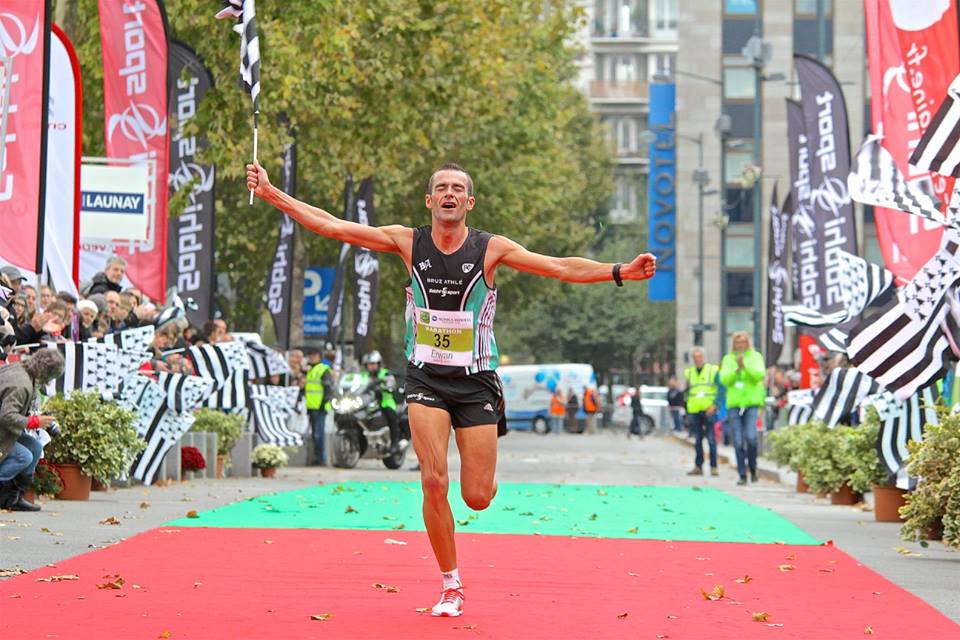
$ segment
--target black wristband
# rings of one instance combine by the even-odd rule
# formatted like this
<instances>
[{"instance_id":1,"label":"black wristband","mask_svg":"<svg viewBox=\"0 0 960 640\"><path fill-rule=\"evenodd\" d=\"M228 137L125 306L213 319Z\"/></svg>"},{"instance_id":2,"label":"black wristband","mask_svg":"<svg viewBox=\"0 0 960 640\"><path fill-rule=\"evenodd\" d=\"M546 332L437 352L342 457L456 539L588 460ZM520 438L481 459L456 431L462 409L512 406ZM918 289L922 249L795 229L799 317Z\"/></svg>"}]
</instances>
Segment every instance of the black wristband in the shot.
<instances>
[{"instance_id":1,"label":"black wristband","mask_svg":"<svg viewBox=\"0 0 960 640\"><path fill-rule=\"evenodd\" d=\"M612 275L614 281L618 287L622 287L623 283L620 274L622 263L616 263L612 269Z\"/></svg>"}]
</instances>

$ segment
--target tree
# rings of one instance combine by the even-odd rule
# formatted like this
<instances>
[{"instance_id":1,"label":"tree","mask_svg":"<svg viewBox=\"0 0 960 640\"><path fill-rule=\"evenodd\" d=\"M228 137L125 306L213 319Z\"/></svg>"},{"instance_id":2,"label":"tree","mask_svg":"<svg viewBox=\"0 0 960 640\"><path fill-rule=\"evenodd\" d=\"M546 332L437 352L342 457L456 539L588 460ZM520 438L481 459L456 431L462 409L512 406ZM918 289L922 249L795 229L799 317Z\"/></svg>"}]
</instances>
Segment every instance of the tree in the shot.
<instances>
[{"instance_id":1,"label":"tree","mask_svg":"<svg viewBox=\"0 0 960 640\"><path fill-rule=\"evenodd\" d=\"M277 114L286 113L296 131L299 148L299 197L339 215L343 178L348 169L357 177L375 175L378 222L417 225L429 222L422 205L426 179L435 167L452 160L463 164L474 176L479 202L470 224L508 234L533 249L556 254L579 251L592 234L586 233L611 190L611 146L581 94L572 86L574 53L568 44L583 15L572 1L478 0L467 3L420 0L261 0L257 8L262 60L260 160L276 177L281 147L287 140L286 128L276 123ZM221 301L234 327L255 329L262 302L264 278L275 242L277 214L262 202L248 208L242 177L250 152L250 102L237 86L239 37L213 17L215 3L204 0L169 0L166 4L172 36L193 46L216 78L188 129L204 132L211 144L202 159L218 165L217 271L228 275L232 298ZM85 154L103 154L103 98L97 1L79 0L69 11L68 28L78 50L84 77ZM381 262L382 310L399 308L399 290L408 275L397 259ZM303 264L333 264L337 243L305 233ZM540 290L517 288L501 300L503 307L520 306ZM398 340L395 323L379 312L376 327L381 338Z\"/></svg>"}]
</instances>

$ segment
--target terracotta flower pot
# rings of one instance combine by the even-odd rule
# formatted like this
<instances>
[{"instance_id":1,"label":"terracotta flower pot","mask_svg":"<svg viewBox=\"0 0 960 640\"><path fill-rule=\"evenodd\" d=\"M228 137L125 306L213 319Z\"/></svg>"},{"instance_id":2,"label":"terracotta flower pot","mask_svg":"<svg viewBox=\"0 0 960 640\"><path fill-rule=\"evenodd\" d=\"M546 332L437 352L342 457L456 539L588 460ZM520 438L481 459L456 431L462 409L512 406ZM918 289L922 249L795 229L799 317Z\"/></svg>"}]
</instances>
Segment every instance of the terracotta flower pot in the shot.
<instances>
[{"instance_id":1,"label":"terracotta flower pot","mask_svg":"<svg viewBox=\"0 0 960 640\"><path fill-rule=\"evenodd\" d=\"M64 480L64 489L55 496L62 500L88 500L91 491L92 479L89 475L83 474L79 466L74 464L61 464L59 467Z\"/></svg>"},{"instance_id":2,"label":"terracotta flower pot","mask_svg":"<svg viewBox=\"0 0 960 640\"><path fill-rule=\"evenodd\" d=\"M942 520L939 519L927 527L924 532L924 537L926 540L937 541L942 540L943 534L943 525Z\"/></svg>"},{"instance_id":3,"label":"terracotta flower pot","mask_svg":"<svg viewBox=\"0 0 960 640\"><path fill-rule=\"evenodd\" d=\"M227 455L217 455L216 459L215 476L217 479L221 479L225 477Z\"/></svg>"},{"instance_id":4,"label":"terracotta flower pot","mask_svg":"<svg viewBox=\"0 0 960 640\"><path fill-rule=\"evenodd\" d=\"M874 495L874 513L876 522L899 522L903 520L899 513L899 509L906 504L905 496L907 491L893 486L874 486L872 490Z\"/></svg>"},{"instance_id":5,"label":"terracotta flower pot","mask_svg":"<svg viewBox=\"0 0 960 640\"><path fill-rule=\"evenodd\" d=\"M839 490L830 494L831 504L838 505L845 505L847 506L856 504L861 501L862 496L858 493L854 492L847 483L844 483Z\"/></svg>"},{"instance_id":6,"label":"terracotta flower pot","mask_svg":"<svg viewBox=\"0 0 960 640\"><path fill-rule=\"evenodd\" d=\"M274 478L276 474L277 469L274 467L268 467L264 468L260 468L261 476L265 478Z\"/></svg>"},{"instance_id":7,"label":"terracotta flower pot","mask_svg":"<svg viewBox=\"0 0 960 640\"><path fill-rule=\"evenodd\" d=\"M797 472L796 491L798 493L809 493L809 487L805 480L802 472Z\"/></svg>"}]
</instances>

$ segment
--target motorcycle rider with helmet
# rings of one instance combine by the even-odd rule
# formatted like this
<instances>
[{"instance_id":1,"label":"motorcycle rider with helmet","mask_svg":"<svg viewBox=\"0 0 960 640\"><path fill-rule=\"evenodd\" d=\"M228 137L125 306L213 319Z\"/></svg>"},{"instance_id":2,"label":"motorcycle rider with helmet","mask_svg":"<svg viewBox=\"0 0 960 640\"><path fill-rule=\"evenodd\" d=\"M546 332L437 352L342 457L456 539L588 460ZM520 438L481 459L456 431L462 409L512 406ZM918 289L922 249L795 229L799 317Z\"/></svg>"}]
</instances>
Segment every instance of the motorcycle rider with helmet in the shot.
<instances>
[{"instance_id":1,"label":"motorcycle rider with helmet","mask_svg":"<svg viewBox=\"0 0 960 640\"><path fill-rule=\"evenodd\" d=\"M362 357L363 370L361 376L366 384L375 384L380 398L380 405L389 427L391 439L391 451L396 453L401 447L401 441L396 399L394 392L397 388L396 379L390 371L383 366L383 360L379 351L375 350Z\"/></svg>"}]
</instances>

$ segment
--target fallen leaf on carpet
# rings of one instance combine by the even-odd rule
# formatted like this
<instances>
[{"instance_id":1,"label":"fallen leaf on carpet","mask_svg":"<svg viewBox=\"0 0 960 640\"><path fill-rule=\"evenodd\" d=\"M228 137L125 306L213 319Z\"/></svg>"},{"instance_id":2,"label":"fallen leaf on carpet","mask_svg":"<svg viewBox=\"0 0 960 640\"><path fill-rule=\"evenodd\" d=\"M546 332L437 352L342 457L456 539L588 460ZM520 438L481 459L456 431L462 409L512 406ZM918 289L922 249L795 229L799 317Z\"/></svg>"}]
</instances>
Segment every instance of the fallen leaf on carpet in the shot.
<instances>
[{"instance_id":1,"label":"fallen leaf on carpet","mask_svg":"<svg viewBox=\"0 0 960 640\"><path fill-rule=\"evenodd\" d=\"M667 618L670 619L679 619L679 616L671 615L667 615Z\"/></svg>"},{"instance_id":2,"label":"fallen leaf on carpet","mask_svg":"<svg viewBox=\"0 0 960 640\"><path fill-rule=\"evenodd\" d=\"M535 515L531 512L527 511L529 512L522 512L518 515L525 516L531 516Z\"/></svg>"},{"instance_id":3,"label":"fallen leaf on carpet","mask_svg":"<svg viewBox=\"0 0 960 640\"><path fill-rule=\"evenodd\" d=\"M202 582L195 582L193 585L194 589L198 589L202 584Z\"/></svg>"},{"instance_id":4,"label":"fallen leaf on carpet","mask_svg":"<svg viewBox=\"0 0 960 640\"><path fill-rule=\"evenodd\" d=\"M275 542L272 540L264 540L264 543L267 544L272 544Z\"/></svg>"},{"instance_id":5,"label":"fallen leaf on carpet","mask_svg":"<svg viewBox=\"0 0 960 640\"><path fill-rule=\"evenodd\" d=\"M405 529L405 525L404 523L400 523L392 527L393 530L401 530Z\"/></svg>"},{"instance_id":6,"label":"fallen leaf on carpet","mask_svg":"<svg viewBox=\"0 0 960 640\"><path fill-rule=\"evenodd\" d=\"M779 541L774 541L774 544L781 545L785 545L786 543L787 542L783 541L777 540Z\"/></svg>"},{"instance_id":7,"label":"fallen leaf on carpet","mask_svg":"<svg viewBox=\"0 0 960 640\"><path fill-rule=\"evenodd\" d=\"M0 578L12 577L26 573L26 570L19 568L15 568L13 569L0 569Z\"/></svg>"},{"instance_id":8,"label":"fallen leaf on carpet","mask_svg":"<svg viewBox=\"0 0 960 640\"><path fill-rule=\"evenodd\" d=\"M20 537L18 536L7 536L7 539L11 541L15 541L20 539Z\"/></svg>"},{"instance_id":9,"label":"fallen leaf on carpet","mask_svg":"<svg viewBox=\"0 0 960 640\"><path fill-rule=\"evenodd\" d=\"M509 506L505 506L503 509L503 511L514 511L516 508L517 507Z\"/></svg>"},{"instance_id":10,"label":"fallen leaf on carpet","mask_svg":"<svg viewBox=\"0 0 960 640\"><path fill-rule=\"evenodd\" d=\"M867 626L864 630L864 634L867 635L872 635L875 633L874 632L871 626Z\"/></svg>"},{"instance_id":11,"label":"fallen leaf on carpet","mask_svg":"<svg viewBox=\"0 0 960 640\"><path fill-rule=\"evenodd\" d=\"M13 599L19 599L23 597L19 594L14 594L9 596L8 597L8 598Z\"/></svg>"},{"instance_id":12,"label":"fallen leaf on carpet","mask_svg":"<svg viewBox=\"0 0 960 640\"><path fill-rule=\"evenodd\" d=\"M417 608L414 610L418 613L423 613L430 612L432 608L426 607L420 607L422 608Z\"/></svg>"},{"instance_id":13,"label":"fallen leaf on carpet","mask_svg":"<svg viewBox=\"0 0 960 640\"><path fill-rule=\"evenodd\" d=\"M377 583L372 584L372 588L385 591L390 593L394 593L401 592L399 588L395 586Z\"/></svg>"},{"instance_id":14,"label":"fallen leaf on carpet","mask_svg":"<svg viewBox=\"0 0 960 640\"><path fill-rule=\"evenodd\" d=\"M358 513L358 511L350 505L348 505L345 510L345 513Z\"/></svg>"},{"instance_id":15,"label":"fallen leaf on carpet","mask_svg":"<svg viewBox=\"0 0 960 640\"><path fill-rule=\"evenodd\" d=\"M456 523L462 526L465 526L469 524L469 522L468 520L458 519Z\"/></svg>"},{"instance_id":16,"label":"fallen leaf on carpet","mask_svg":"<svg viewBox=\"0 0 960 640\"><path fill-rule=\"evenodd\" d=\"M331 618L333 614L327 613L322 613L320 614L314 614L310 616L310 620L321 621L325 621Z\"/></svg>"},{"instance_id":17,"label":"fallen leaf on carpet","mask_svg":"<svg viewBox=\"0 0 960 640\"><path fill-rule=\"evenodd\" d=\"M388 515L384 515L382 520L393 521L397 520L397 518L393 516Z\"/></svg>"},{"instance_id":18,"label":"fallen leaf on carpet","mask_svg":"<svg viewBox=\"0 0 960 640\"><path fill-rule=\"evenodd\" d=\"M133 584L130 586L134 589L142 589L142 586L137 584Z\"/></svg>"},{"instance_id":19,"label":"fallen leaf on carpet","mask_svg":"<svg viewBox=\"0 0 960 640\"><path fill-rule=\"evenodd\" d=\"M628 574L629 576L638 577L640 576L640 574L633 572L628 572Z\"/></svg>"},{"instance_id":20,"label":"fallen leaf on carpet","mask_svg":"<svg viewBox=\"0 0 960 640\"><path fill-rule=\"evenodd\" d=\"M597 495L600 496L606 496L608 495L607 492L601 489L602 490L597 490Z\"/></svg>"},{"instance_id":21,"label":"fallen leaf on carpet","mask_svg":"<svg viewBox=\"0 0 960 640\"><path fill-rule=\"evenodd\" d=\"M831 573L835 570L828 568L822 568L818 570L820 572Z\"/></svg>"},{"instance_id":22,"label":"fallen leaf on carpet","mask_svg":"<svg viewBox=\"0 0 960 640\"><path fill-rule=\"evenodd\" d=\"M144 501L140 503L139 508L141 509L145 509L149 507L150 505L150 503L146 501Z\"/></svg>"},{"instance_id":23,"label":"fallen leaf on carpet","mask_svg":"<svg viewBox=\"0 0 960 640\"><path fill-rule=\"evenodd\" d=\"M594 513L590 515L588 519L592 521L594 521L598 519L598 515L595 513Z\"/></svg>"},{"instance_id":24,"label":"fallen leaf on carpet","mask_svg":"<svg viewBox=\"0 0 960 640\"><path fill-rule=\"evenodd\" d=\"M796 560L796 556L795 554L791 554L785 557L786 560L794 561Z\"/></svg>"},{"instance_id":25,"label":"fallen leaf on carpet","mask_svg":"<svg viewBox=\"0 0 960 640\"><path fill-rule=\"evenodd\" d=\"M392 538L388 538L384 540L384 543L390 545L407 545L407 542L393 539Z\"/></svg>"},{"instance_id":26,"label":"fallen leaf on carpet","mask_svg":"<svg viewBox=\"0 0 960 640\"><path fill-rule=\"evenodd\" d=\"M782 572L787 572L795 570L796 568L794 565L790 564L780 564L782 565L778 565L778 570Z\"/></svg>"},{"instance_id":27,"label":"fallen leaf on carpet","mask_svg":"<svg viewBox=\"0 0 960 640\"><path fill-rule=\"evenodd\" d=\"M470 630L477 628L477 624L470 624L472 625L454 626L453 629L457 629Z\"/></svg>"},{"instance_id":28,"label":"fallen leaf on carpet","mask_svg":"<svg viewBox=\"0 0 960 640\"><path fill-rule=\"evenodd\" d=\"M195 510L191 510L187 512L186 517L192 519L200 518L199 517L199 513Z\"/></svg>"},{"instance_id":29,"label":"fallen leaf on carpet","mask_svg":"<svg viewBox=\"0 0 960 640\"><path fill-rule=\"evenodd\" d=\"M737 578L734 582L741 584L746 584L752 581L752 579L749 575L745 575L741 578Z\"/></svg>"},{"instance_id":30,"label":"fallen leaf on carpet","mask_svg":"<svg viewBox=\"0 0 960 640\"><path fill-rule=\"evenodd\" d=\"M79 580L79 576L75 574L66 574L64 575L60 575L52 576L44 578L37 578L37 582L53 582L68 581Z\"/></svg>"},{"instance_id":31,"label":"fallen leaf on carpet","mask_svg":"<svg viewBox=\"0 0 960 640\"><path fill-rule=\"evenodd\" d=\"M638 527L634 527L632 528L627 530L627 533L636 534L638 533Z\"/></svg>"},{"instance_id":32,"label":"fallen leaf on carpet","mask_svg":"<svg viewBox=\"0 0 960 640\"><path fill-rule=\"evenodd\" d=\"M921 556L922 554L913 551L905 547L899 546L893 547L899 554L907 556Z\"/></svg>"},{"instance_id":33,"label":"fallen leaf on carpet","mask_svg":"<svg viewBox=\"0 0 960 640\"><path fill-rule=\"evenodd\" d=\"M712 601L716 601L722 599L725 591L723 585L716 585L710 593L701 588L701 593L704 599Z\"/></svg>"},{"instance_id":34,"label":"fallen leaf on carpet","mask_svg":"<svg viewBox=\"0 0 960 640\"><path fill-rule=\"evenodd\" d=\"M624 619L628 616L628 612L625 612L616 616L619 619Z\"/></svg>"},{"instance_id":35,"label":"fallen leaf on carpet","mask_svg":"<svg viewBox=\"0 0 960 640\"><path fill-rule=\"evenodd\" d=\"M760 622L766 622L769 618L769 614L766 612L752 612L751 614L753 621Z\"/></svg>"},{"instance_id":36,"label":"fallen leaf on carpet","mask_svg":"<svg viewBox=\"0 0 960 640\"><path fill-rule=\"evenodd\" d=\"M657 634L656 637L659 640L661 640L669 638L669 636L665 634Z\"/></svg>"},{"instance_id":37,"label":"fallen leaf on carpet","mask_svg":"<svg viewBox=\"0 0 960 640\"><path fill-rule=\"evenodd\" d=\"M119 575L106 575L102 577L107 579L107 582L95 585L97 589L120 589L126 581Z\"/></svg>"},{"instance_id":38,"label":"fallen leaf on carpet","mask_svg":"<svg viewBox=\"0 0 960 640\"><path fill-rule=\"evenodd\" d=\"M165 631L158 635L158 640L166 640L170 638L171 638L171 632L169 631Z\"/></svg>"}]
</instances>

